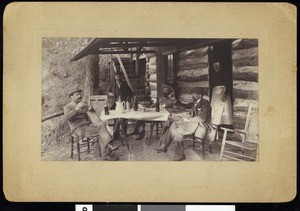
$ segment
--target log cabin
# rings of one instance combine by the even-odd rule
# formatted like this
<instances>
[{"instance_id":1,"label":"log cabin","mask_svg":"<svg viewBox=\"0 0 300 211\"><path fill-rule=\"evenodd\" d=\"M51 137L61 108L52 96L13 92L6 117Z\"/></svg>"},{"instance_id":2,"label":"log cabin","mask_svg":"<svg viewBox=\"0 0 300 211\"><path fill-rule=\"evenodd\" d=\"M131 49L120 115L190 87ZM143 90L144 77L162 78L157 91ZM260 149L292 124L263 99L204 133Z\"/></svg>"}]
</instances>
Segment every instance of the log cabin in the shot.
<instances>
[{"instance_id":1,"label":"log cabin","mask_svg":"<svg viewBox=\"0 0 300 211\"><path fill-rule=\"evenodd\" d=\"M190 102L192 99L192 90L202 91L207 99L211 98L213 87L217 85L223 85L227 88L233 104L233 122L235 127L242 129L246 118L246 112L243 106L246 108L249 103L258 103L258 39L187 39L171 38L167 39L155 38L95 38L81 51L70 61L76 61L91 54L95 54L126 55L121 58L117 56L112 59L111 66L115 71L123 69L126 76L135 94L141 98L150 98L155 101L162 96L161 84L166 84L172 86L176 92L175 97L183 102ZM218 72L214 65L216 62L220 64Z\"/></svg>"}]
</instances>

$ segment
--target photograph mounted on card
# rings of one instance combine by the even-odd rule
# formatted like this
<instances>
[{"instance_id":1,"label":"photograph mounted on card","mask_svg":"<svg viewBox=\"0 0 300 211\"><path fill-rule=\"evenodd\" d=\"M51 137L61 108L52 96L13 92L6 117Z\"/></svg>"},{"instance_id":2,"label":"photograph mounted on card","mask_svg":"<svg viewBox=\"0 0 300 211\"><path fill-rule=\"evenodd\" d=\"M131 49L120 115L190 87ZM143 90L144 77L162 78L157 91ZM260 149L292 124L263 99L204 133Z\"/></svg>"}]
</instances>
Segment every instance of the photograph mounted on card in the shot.
<instances>
[{"instance_id":1,"label":"photograph mounted on card","mask_svg":"<svg viewBox=\"0 0 300 211\"><path fill-rule=\"evenodd\" d=\"M284 3L256 4L236 3L218 3L218 7L210 3L62 3L58 12L55 3L15 3L7 6L4 17L4 103L4 171L4 190L6 198L11 201L149 202L279 202L293 200L296 188L296 129L295 125L296 75L296 12L294 6ZM284 26L286 33L279 33ZM15 103L16 97L22 105ZM11 156L12 151L19 156Z\"/></svg>"}]
</instances>

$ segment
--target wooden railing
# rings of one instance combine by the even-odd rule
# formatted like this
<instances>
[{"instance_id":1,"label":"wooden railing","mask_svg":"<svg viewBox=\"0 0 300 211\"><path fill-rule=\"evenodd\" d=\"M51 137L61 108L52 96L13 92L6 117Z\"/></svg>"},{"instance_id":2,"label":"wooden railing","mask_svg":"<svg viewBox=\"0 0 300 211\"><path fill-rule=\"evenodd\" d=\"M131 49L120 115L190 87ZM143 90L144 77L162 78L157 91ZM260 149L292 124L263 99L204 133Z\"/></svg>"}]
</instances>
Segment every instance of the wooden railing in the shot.
<instances>
[{"instance_id":1,"label":"wooden railing","mask_svg":"<svg viewBox=\"0 0 300 211\"><path fill-rule=\"evenodd\" d=\"M47 115L43 117L42 118L42 122L44 122L44 121L52 119L58 117L62 115L64 115L64 111L63 110L49 115Z\"/></svg>"}]
</instances>

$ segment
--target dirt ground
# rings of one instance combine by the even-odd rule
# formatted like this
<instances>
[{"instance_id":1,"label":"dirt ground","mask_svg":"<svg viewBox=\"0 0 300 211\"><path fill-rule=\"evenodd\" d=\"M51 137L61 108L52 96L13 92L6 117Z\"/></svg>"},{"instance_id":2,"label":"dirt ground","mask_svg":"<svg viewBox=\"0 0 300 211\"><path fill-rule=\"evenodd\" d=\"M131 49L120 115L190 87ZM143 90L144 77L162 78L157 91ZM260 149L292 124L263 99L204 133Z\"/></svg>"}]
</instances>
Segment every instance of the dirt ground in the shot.
<instances>
[{"instance_id":1,"label":"dirt ground","mask_svg":"<svg viewBox=\"0 0 300 211\"><path fill-rule=\"evenodd\" d=\"M132 154L129 153L126 146L122 144L120 140L116 140L113 145L120 146L114 153L119 159L119 161L172 161L174 154L174 144L172 143L169 148L167 153L159 153L153 148L158 145L158 141L155 134L153 134L150 146L148 144L148 140L150 136L150 132L149 125L146 125L146 137L142 140L135 140L132 136L128 136L127 139L131 145ZM74 151L74 156L75 157L71 158L71 149L69 141L63 141L47 146L42 146L42 161L77 161L76 148ZM205 154L205 161L218 161L220 153L220 143L213 143L213 151L212 155L208 150ZM204 161L201 152L197 152L192 149L185 149L186 161ZM97 150L93 150L90 154L81 154L81 161L98 161L102 160ZM92 150L93 148L96 146L92 146Z\"/></svg>"}]
</instances>

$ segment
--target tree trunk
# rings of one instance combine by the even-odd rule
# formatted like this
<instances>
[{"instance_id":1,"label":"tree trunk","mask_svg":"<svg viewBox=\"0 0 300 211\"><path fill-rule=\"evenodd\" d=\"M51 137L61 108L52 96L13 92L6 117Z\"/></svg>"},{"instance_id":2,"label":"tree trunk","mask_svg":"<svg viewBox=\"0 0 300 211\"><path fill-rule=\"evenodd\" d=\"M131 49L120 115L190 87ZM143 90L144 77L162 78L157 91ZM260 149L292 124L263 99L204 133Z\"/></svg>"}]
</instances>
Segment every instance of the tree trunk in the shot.
<instances>
[{"instance_id":1,"label":"tree trunk","mask_svg":"<svg viewBox=\"0 0 300 211\"><path fill-rule=\"evenodd\" d=\"M91 95L95 95L99 94L99 55L89 55L88 57L87 55L86 70L85 91L85 97L88 102L89 100L89 96Z\"/></svg>"}]
</instances>

